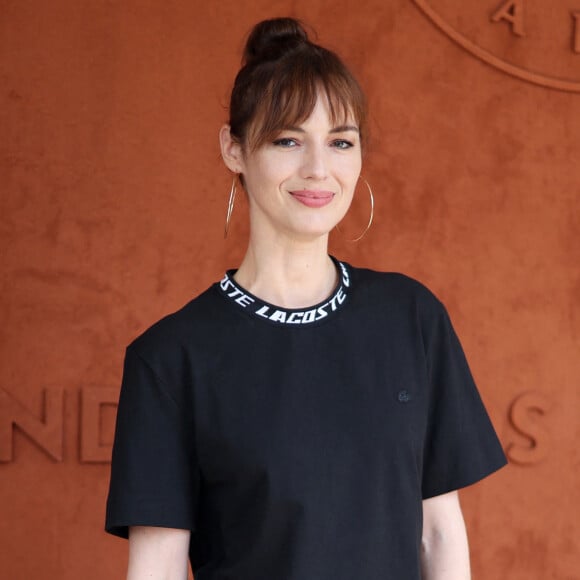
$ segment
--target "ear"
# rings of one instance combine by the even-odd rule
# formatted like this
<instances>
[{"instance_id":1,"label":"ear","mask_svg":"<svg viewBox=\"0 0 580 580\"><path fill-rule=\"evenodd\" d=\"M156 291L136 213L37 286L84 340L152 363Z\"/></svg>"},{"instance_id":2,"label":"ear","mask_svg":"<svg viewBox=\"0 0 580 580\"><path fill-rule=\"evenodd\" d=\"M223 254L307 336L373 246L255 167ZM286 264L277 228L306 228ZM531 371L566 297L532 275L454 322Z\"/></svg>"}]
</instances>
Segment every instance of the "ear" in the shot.
<instances>
[{"instance_id":1,"label":"ear","mask_svg":"<svg viewBox=\"0 0 580 580\"><path fill-rule=\"evenodd\" d=\"M230 126L227 124L221 127L219 134L220 145L222 157L226 166L233 172L237 174L243 173L244 165L244 161L242 147L240 143L232 138Z\"/></svg>"}]
</instances>

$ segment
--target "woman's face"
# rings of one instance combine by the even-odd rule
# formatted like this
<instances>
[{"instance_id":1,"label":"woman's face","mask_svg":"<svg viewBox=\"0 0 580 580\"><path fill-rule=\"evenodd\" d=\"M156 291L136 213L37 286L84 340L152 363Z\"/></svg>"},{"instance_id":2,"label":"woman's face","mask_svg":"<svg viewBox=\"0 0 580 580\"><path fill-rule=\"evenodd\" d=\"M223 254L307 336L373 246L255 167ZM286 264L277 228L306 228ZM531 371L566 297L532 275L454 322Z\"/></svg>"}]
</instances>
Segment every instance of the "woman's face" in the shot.
<instances>
[{"instance_id":1,"label":"woman's face","mask_svg":"<svg viewBox=\"0 0 580 580\"><path fill-rule=\"evenodd\" d=\"M252 233L286 236L295 239L307 239L327 234L343 217L348 210L361 169L361 146L358 128L352 118L347 118L344 123L336 126L331 122L327 102L324 97L319 97L316 106L308 119L297 127L287 127L271 141L252 151L240 149L238 171L242 173L249 198Z\"/></svg>"}]
</instances>

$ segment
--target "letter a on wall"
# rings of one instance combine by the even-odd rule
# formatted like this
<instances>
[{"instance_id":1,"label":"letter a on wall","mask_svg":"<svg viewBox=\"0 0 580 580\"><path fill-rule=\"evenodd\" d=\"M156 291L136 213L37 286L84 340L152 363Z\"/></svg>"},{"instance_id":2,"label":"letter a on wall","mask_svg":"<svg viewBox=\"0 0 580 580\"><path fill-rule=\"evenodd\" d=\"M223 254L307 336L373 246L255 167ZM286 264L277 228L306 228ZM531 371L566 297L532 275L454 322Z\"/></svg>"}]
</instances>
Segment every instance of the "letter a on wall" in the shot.
<instances>
[{"instance_id":1,"label":"letter a on wall","mask_svg":"<svg viewBox=\"0 0 580 580\"><path fill-rule=\"evenodd\" d=\"M504 20L511 24L512 32L516 35L521 37L525 36L524 15L524 0L506 0L492 16L491 19L494 22L499 22Z\"/></svg>"}]
</instances>

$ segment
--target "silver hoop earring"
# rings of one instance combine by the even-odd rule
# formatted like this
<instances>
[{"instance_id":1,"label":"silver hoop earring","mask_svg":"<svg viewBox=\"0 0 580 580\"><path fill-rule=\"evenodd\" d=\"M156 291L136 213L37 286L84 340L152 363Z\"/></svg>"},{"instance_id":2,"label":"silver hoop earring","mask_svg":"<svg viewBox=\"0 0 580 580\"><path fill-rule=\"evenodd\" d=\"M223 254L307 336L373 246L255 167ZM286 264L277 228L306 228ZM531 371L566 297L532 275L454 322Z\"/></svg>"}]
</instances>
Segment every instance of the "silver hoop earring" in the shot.
<instances>
[{"instance_id":1,"label":"silver hoop earring","mask_svg":"<svg viewBox=\"0 0 580 580\"><path fill-rule=\"evenodd\" d=\"M374 216L374 198L372 190L368 181L361 176L359 176L359 180L363 181L368 189L370 201L370 214L368 222L362 234L355 238L347 240L349 242L357 242L361 240L366 234L370 228L373 222ZM340 229L337 223L336 228L340 233Z\"/></svg>"},{"instance_id":2,"label":"silver hoop earring","mask_svg":"<svg viewBox=\"0 0 580 580\"><path fill-rule=\"evenodd\" d=\"M230 191L228 204L224 232L224 239L227 238L228 233L235 202L236 192L236 185L237 175L233 177L232 185Z\"/></svg>"}]
</instances>

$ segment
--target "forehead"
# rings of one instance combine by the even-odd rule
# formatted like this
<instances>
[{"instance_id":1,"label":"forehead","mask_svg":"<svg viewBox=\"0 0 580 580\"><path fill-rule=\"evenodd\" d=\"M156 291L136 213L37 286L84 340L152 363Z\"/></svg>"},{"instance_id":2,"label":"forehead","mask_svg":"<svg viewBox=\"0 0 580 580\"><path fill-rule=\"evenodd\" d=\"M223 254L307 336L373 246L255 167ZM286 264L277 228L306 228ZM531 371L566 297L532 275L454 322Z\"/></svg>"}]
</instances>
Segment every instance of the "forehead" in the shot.
<instances>
[{"instance_id":1,"label":"forehead","mask_svg":"<svg viewBox=\"0 0 580 580\"><path fill-rule=\"evenodd\" d=\"M305 130L334 130L338 129L345 130L358 130L358 125L351 110L333 110L326 96L320 93L316 100L314 107L308 116L304 119L295 121L294 123L290 122L283 128L289 128Z\"/></svg>"}]
</instances>

